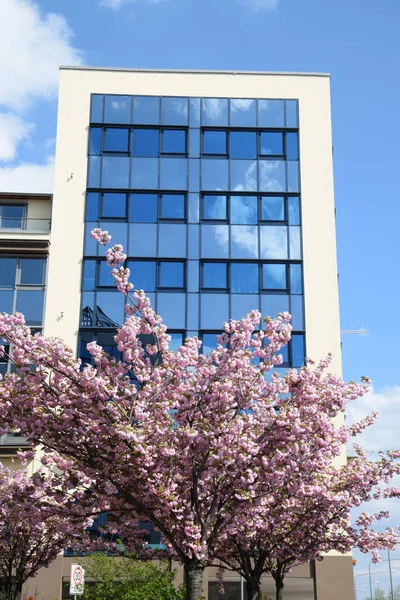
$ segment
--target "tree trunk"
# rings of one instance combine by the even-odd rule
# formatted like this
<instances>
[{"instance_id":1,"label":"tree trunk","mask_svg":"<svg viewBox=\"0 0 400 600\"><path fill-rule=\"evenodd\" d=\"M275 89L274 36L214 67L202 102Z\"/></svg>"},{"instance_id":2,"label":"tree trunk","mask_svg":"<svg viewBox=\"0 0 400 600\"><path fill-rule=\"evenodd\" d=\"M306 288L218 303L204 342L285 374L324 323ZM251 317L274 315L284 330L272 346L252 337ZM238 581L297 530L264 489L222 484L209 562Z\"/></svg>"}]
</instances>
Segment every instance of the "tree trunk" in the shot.
<instances>
[{"instance_id":1,"label":"tree trunk","mask_svg":"<svg viewBox=\"0 0 400 600\"><path fill-rule=\"evenodd\" d=\"M277 579L275 580L276 586L276 600L283 600L284 596L283 594L284 586L283 579Z\"/></svg>"},{"instance_id":2,"label":"tree trunk","mask_svg":"<svg viewBox=\"0 0 400 600\"><path fill-rule=\"evenodd\" d=\"M12 578L11 582L7 580L0 585L0 600L20 600L21 596L22 586L23 585L16 582Z\"/></svg>"},{"instance_id":3,"label":"tree trunk","mask_svg":"<svg viewBox=\"0 0 400 600\"><path fill-rule=\"evenodd\" d=\"M203 596L203 575L204 569L203 565L199 564L189 564L184 565L185 571L186 595L186 600L202 600Z\"/></svg>"},{"instance_id":4,"label":"tree trunk","mask_svg":"<svg viewBox=\"0 0 400 600\"><path fill-rule=\"evenodd\" d=\"M250 580L246 580L246 584L247 600L259 600L260 598L260 585L259 581L253 578L248 579Z\"/></svg>"}]
</instances>

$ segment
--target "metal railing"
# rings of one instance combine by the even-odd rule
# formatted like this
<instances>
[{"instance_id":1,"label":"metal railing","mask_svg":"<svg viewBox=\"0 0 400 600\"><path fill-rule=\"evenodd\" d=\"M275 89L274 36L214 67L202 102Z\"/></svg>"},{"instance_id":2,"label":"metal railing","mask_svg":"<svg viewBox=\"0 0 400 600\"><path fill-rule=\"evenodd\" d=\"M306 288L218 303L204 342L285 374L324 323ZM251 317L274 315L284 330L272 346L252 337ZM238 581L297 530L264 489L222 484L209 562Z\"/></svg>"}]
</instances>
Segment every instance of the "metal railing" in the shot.
<instances>
[{"instance_id":1,"label":"metal railing","mask_svg":"<svg viewBox=\"0 0 400 600\"><path fill-rule=\"evenodd\" d=\"M50 231L51 227L51 218L26 218L4 217L0 217L0 233L8 232L12 233L19 232L27 232L46 233Z\"/></svg>"}]
</instances>

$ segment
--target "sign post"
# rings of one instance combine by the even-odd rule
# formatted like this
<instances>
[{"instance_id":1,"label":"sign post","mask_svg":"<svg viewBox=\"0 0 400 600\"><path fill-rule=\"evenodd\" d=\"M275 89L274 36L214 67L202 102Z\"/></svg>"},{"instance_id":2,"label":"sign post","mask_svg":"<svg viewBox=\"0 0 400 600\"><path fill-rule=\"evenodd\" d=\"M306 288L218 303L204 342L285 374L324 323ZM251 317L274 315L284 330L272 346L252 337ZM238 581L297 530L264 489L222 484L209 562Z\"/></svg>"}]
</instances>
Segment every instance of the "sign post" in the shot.
<instances>
[{"instance_id":1,"label":"sign post","mask_svg":"<svg viewBox=\"0 0 400 600\"><path fill-rule=\"evenodd\" d=\"M69 593L74 596L74 600L76 600L76 596L84 594L84 587L85 579L84 581L85 572L82 566L78 564L72 564L71 566L70 585L70 589Z\"/></svg>"}]
</instances>

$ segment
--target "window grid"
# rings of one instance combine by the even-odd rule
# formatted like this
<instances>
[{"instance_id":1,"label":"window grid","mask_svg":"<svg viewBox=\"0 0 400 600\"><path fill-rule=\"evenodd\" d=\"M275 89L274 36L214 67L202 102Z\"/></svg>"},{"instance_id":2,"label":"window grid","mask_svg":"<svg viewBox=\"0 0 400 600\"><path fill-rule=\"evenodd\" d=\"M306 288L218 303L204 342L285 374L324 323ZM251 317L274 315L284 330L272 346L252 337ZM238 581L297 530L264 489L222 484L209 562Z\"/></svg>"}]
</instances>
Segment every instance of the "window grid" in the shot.
<instances>
[{"instance_id":1,"label":"window grid","mask_svg":"<svg viewBox=\"0 0 400 600\"><path fill-rule=\"evenodd\" d=\"M214 127L206 127L201 129L201 156L206 157L221 158L239 160L256 160L260 158L264 159L279 160L299 160L298 143L298 129L284 129L280 130L269 128L244 128L238 127L234 128ZM255 135L255 150L254 155L248 156L232 156L232 134L251 133ZM282 151L277 153L271 152L263 152L262 147L263 147L262 140L264 134L280 135L282 142ZM208 142L208 134L225 134L225 143L218 142L224 147L224 151L214 152L207 150Z\"/></svg>"},{"instance_id":2,"label":"window grid","mask_svg":"<svg viewBox=\"0 0 400 600\"><path fill-rule=\"evenodd\" d=\"M43 256L31 255L17 257L13 256L0 256L0 309L11 314L16 311L23 312L25 315L27 325L36 326L41 326L43 319L46 267L46 260ZM35 298L26 294L36 293Z\"/></svg>"},{"instance_id":3,"label":"window grid","mask_svg":"<svg viewBox=\"0 0 400 600\"><path fill-rule=\"evenodd\" d=\"M108 125L103 127L97 126L90 127L88 154L90 156L118 156L150 158L156 158L164 156L188 156L188 127L160 126L148 126L142 125L133 127L120 125ZM150 145L154 145L152 153L144 152L136 148L135 134L139 139L139 135L146 132L157 132L157 139L156 143L150 139ZM122 134L126 132L126 137L127 141L126 146L119 149L112 148L108 143L109 134L118 132ZM182 149L174 150L169 150L165 149L166 142L165 139L174 132L179 133L183 140ZM138 139L137 145L144 141Z\"/></svg>"},{"instance_id":4,"label":"window grid","mask_svg":"<svg viewBox=\"0 0 400 600\"><path fill-rule=\"evenodd\" d=\"M26 229L27 204L1 203L0 206L0 229L15 229L22 230L20 229Z\"/></svg>"}]
</instances>

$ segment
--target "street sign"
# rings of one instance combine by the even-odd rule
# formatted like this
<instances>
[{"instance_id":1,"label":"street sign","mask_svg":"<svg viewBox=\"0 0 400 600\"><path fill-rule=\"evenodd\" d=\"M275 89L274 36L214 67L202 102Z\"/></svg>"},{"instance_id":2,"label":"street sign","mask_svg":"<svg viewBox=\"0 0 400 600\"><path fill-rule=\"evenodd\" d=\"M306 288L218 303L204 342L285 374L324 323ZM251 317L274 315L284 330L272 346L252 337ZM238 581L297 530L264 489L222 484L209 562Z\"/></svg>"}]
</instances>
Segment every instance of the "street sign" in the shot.
<instances>
[{"instance_id":1,"label":"street sign","mask_svg":"<svg viewBox=\"0 0 400 600\"><path fill-rule=\"evenodd\" d=\"M70 592L69 590L70 595L82 595L84 592L84 578L85 572L82 566L78 564L71 564L70 587Z\"/></svg>"}]
</instances>

